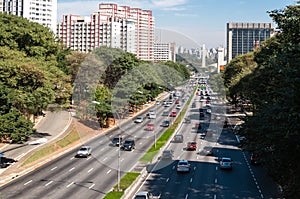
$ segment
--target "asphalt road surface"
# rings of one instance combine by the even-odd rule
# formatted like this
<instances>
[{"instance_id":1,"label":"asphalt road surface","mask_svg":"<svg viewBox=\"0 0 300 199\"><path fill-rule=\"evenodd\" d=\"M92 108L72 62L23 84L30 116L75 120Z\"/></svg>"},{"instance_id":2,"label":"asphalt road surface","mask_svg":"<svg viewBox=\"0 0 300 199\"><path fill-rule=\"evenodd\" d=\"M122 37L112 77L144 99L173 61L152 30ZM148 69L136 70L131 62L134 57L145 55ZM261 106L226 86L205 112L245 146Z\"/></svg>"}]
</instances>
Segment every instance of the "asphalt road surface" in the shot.
<instances>
[{"instance_id":1,"label":"asphalt road surface","mask_svg":"<svg viewBox=\"0 0 300 199\"><path fill-rule=\"evenodd\" d=\"M92 155L86 158L76 158L75 156L78 149L69 152L24 176L20 177L8 184L0 188L0 198L7 199L9 198L14 199L18 198L31 199L35 198L60 199L71 198L75 199L90 198L102 198L111 190L113 186L117 184L118 168L120 168L121 176L132 169L147 150L154 142L155 138L159 137L165 128L160 126L161 122L166 118L172 122L175 118L161 115L163 111L168 111L175 110L174 102L171 107L165 107L161 104L154 107L157 118L150 121L156 125L154 131L145 131L145 125L151 120L146 117L144 123L136 124L131 120L105 135L102 135L85 144L91 146L92 150ZM119 147L115 147L111 145L111 139L120 134L124 139L134 139L136 143L136 148L132 151L119 151Z\"/></svg>"}]
</instances>

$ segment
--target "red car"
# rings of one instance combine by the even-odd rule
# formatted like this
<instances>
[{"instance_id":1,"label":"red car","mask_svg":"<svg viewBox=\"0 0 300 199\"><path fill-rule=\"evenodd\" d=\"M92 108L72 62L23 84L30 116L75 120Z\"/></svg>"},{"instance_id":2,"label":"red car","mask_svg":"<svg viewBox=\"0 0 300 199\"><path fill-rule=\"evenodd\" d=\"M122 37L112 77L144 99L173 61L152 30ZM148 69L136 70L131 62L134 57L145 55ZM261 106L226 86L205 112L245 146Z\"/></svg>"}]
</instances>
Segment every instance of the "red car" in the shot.
<instances>
[{"instance_id":1,"label":"red car","mask_svg":"<svg viewBox=\"0 0 300 199\"><path fill-rule=\"evenodd\" d=\"M177 115L176 111L173 111L170 113L170 117L176 117Z\"/></svg>"},{"instance_id":2,"label":"red car","mask_svg":"<svg viewBox=\"0 0 300 199\"><path fill-rule=\"evenodd\" d=\"M187 145L186 150L191 151L195 151L197 149L197 145L195 141L190 141L192 142L188 142Z\"/></svg>"},{"instance_id":3,"label":"red car","mask_svg":"<svg viewBox=\"0 0 300 199\"><path fill-rule=\"evenodd\" d=\"M153 131L154 129L154 124L150 123L148 125L147 123L145 130L148 131Z\"/></svg>"}]
</instances>

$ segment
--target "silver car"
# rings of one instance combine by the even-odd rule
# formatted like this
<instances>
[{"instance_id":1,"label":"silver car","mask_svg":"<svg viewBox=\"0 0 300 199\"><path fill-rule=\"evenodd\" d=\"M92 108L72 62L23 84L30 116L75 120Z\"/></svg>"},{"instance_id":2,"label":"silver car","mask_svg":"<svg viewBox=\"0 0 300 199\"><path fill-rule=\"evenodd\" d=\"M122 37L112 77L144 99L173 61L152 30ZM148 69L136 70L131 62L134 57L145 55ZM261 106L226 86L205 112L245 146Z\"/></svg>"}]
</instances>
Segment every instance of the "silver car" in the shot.
<instances>
[{"instance_id":1,"label":"silver car","mask_svg":"<svg viewBox=\"0 0 300 199\"><path fill-rule=\"evenodd\" d=\"M220 169L227 169L231 170L233 166L232 165L232 159L231 158L223 157L222 156L220 163Z\"/></svg>"},{"instance_id":2,"label":"silver car","mask_svg":"<svg viewBox=\"0 0 300 199\"><path fill-rule=\"evenodd\" d=\"M180 160L177 165L176 170L178 173L183 172L190 172L190 165L188 161L189 160Z\"/></svg>"},{"instance_id":3,"label":"silver car","mask_svg":"<svg viewBox=\"0 0 300 199\"><path fill-rule=\"evenodd\" d=\"M90 146L82 146L77 152L76 157L87 157L92 154L91 153L92 150Z\"/></svg>"}]
</instances>

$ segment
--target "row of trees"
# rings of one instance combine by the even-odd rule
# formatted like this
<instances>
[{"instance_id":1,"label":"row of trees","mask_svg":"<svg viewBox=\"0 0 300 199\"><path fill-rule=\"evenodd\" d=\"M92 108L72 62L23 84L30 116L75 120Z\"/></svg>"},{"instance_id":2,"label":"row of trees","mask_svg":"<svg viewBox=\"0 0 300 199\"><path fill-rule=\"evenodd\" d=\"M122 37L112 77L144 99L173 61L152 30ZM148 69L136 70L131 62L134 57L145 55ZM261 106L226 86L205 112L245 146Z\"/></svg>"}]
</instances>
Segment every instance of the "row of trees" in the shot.
<instances>
[{"instance_id":1,"label":"row of trees","mask_svg":"<svg viewBox=\"0 0 300 199\"><path fill-rule=\"evenodd\" d=\"M254 52L239 56L234 59L227 65L223 76L228 95L233 103L244 102L246 101L251 103L252 117L247 117L240 133L247 138L246 147L249 150L259 154L264 165L275 179L282 187L286 198L300 198L300 164L298 161L300 157L300 135L299 131L300 117L299 113L300 109L300 76L299 72L300 62L300 7L299 3L293 6L288 6L282 10L278 10L270 11L269 14L276 23L281 31L280 33L266 41L259 49Z\"/></svg>"},{"instance_id":2,"label":"row of trees","mask_svg":"<svg viewBox=\"0 0 300 199\"><path fill-rule=\"evenodd\" d=\"M81 112L82 116L88 115L89 118L96 114L100 127L109 127L110 120L116 117L122 117L131 112L137 111L142 105L156 98L158 94L165 90L169 90L180 84L183 84L185 80L189 78L190 73L184 65L172 62L156 63L149 62L137 59L135 55L118 49L109 48L105 47L101 47L90 53L83 62L75 81L75 92L73 95L73 99Z\"/></svg>"},{"instance_id":3,"label":"row of trees","mask_svg":"<svg viewBox=\"0 0 300 199\"><path fill-rule=\"evenodd\" d=\"M46 109L49 103L58 103L62 104L69 103L70 96L72 89L70 78L62 69L64 68L65 56L71 52L57 44L53 35L48 29L39 24L30 22L27 20L13 15L9 15L0 13L0 109L0 141L8 141L21 142L27 139L34 131L33 129L32 117L40 114L42 110Z\"/></svg>"}]
</instances>

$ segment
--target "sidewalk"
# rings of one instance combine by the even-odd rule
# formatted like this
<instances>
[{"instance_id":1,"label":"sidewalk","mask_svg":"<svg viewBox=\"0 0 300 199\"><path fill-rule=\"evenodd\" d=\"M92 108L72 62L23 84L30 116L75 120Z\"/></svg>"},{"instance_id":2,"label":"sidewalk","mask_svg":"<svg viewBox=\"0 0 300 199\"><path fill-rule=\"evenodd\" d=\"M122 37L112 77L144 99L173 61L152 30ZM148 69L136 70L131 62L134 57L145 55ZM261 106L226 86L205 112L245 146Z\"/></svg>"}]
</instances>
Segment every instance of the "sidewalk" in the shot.
<instances>
[{"instance_id":1,"label":"sidewalk","mask_svg":"<svg viewBox=\"0 0 300 199\"><path fill-rule=\"evenodd\" d=\"M4 153L6 157L18 161L13 163L13 164L6 168L0 168L0 186L1 186L9 182L15 178L24 175L29 172L58 157L79 146L88 141L93 139L101 133L102 134L115 128L133 118L137 115L141 114L145 112L153 106L156 102L151 102L150 106L143 106L143 109L117 122L109 128L104 130L99 130L99 128L94 128L98 125L88 125L81 122L77 119L72 117L72 113L66 111L54 113L50 112L46 114L46 117L41 120L37 125L37 136L32 138L24 144L0 144L0 152ZM80 133L88 134L81 139L71 144L59 151L57 151L49 157L42 158L38 163L32 164L25 167L21 167L22 163L34 152L45 146L50 144L62 138L73 129L74 127ZM47 142L40 145L27 145L30 141L39 139L42 138L46 138ZM167 97L168 93L164 92L157 97L157 99L161 100Z\"/></svg>"}]
</instances>

